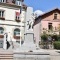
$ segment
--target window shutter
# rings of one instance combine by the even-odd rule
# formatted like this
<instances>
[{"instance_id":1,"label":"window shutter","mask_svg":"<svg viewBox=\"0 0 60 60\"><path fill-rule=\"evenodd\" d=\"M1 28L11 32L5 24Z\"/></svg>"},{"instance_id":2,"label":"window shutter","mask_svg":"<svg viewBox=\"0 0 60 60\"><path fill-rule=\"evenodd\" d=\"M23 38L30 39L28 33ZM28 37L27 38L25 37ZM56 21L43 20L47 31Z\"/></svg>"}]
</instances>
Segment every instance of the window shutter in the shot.
<instances>
[{"instance_id":1,"label":"window shutter","mask_svg":"<svg viewBox=\"0 0 60 60\"><path fill-rule=\"evenodd\" d=\"M20 12L16 12L16 17L15 18L17 22L20 22Z\"/></svg>"}]
</instances>

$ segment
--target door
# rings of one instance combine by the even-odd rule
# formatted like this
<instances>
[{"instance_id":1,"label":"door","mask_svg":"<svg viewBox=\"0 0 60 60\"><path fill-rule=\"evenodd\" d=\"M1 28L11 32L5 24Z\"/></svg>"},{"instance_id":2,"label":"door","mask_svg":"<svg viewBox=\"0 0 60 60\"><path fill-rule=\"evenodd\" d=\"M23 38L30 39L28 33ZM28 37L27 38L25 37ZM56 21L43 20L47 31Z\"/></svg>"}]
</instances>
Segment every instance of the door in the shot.
<instances>
[{"instance_id":1,"label":"door","mask_svg":"<svg viewBox=\"0 0 60 60\"><path fill-rule=\"evenodd\" d=\"M0 48L3 48L3 41L0 41Z\"/></svg>"}]
</instances>

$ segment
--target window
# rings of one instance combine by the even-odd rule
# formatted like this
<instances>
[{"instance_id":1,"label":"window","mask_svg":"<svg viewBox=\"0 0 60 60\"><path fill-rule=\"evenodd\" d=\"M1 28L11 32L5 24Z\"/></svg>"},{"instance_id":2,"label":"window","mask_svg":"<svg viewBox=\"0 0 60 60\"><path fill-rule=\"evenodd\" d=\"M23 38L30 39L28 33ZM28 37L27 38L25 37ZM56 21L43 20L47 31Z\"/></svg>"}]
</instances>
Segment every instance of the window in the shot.
<instances>
[{"instance_id":1,"label":"window","mask_svg":"<svg viewBox=\"0 0 60 60\"><path fill-rule=\"evenodd\" d=\"M20 18L20 13L18 12L16 12L16 20L19 20Z\"/></svg>"},{"instance_id":2,"label":"window","mask_svg":"<svg viewBox=\"0 0 60 60\"><path fill-rule=\"evenodd\" d=\"M14 30L14 36L20 36L20 28L19 30L18 28Z\"/></svg>"},{"instance_id":3,"label":"window","mask_svg":"<svg viewBox=\"0 0 60 60\"><path fill-rule=\"evenodd\" d=\"M13 1L11 2L15 4L15 0L11 0Z\"/></svg>"},{"instance_id":4,"label":"window","mask_svg":"<svg viewBox=\"0 0 60 60\"><path fill-rule=\"evenodd\" d=\"M18 22L20 22L20 12L16 12L15 20Z\"/></svg>"},{"instance_id":5,"label":"window","mask_svg":"<svg viewBox=\"0 0 60 60\"><path fill-rule=\"evenodd\" d=\"M4 30L1 26L0 29L0 35L4 33Z\"/></svg>"},{"instance_id":6,"label":"window","mask_svg":"<svg viewBox=\"0 0 60 60\"><path fill-rule=\"evenodd\" d=\"M20 29L16 28L14 31L14 39L18 39L16 40L20 39Z\"/></svg>"},{"instance_id":7,"label":"window","mask_svg":"<svg viewBox=\"0 0 60 60\"><path fill-rule=\"evenodd\" d=\"M4 0L0 0L0 2L3 2L1 3L6 2Z\"/></svg>"},{"instance_id":8,"label":"window","mask_svg":"<svg viewBox=\"0 0 60 60\"><path fill-rule=\"evenodd\" d=\"M57 30L57 27L55 27L55 30Z\"/></svg>"},{"instance_id":9,"label":"window","mask_svg":"<svg viewBox=\"0 0 60 60\"><path fill-rule=\"evenodd\" d=\"M57 13L54 14L54 19L57 19Z\"/></svg>"},{"instance_id":10,"label":"window","mask_svg":"<svg viewBox=\"0 0 60 60\"><path fill-rule=\"evenodd\" d=\"M20 5L20 0L16 0L16 5Z\"/></svg>"},{"instance_id":11,"label":"window","mask_svg":"<svg viewBox=\"0 0 60 60\"><path fill-rule=\"evenodd\" d=\"M0 17L4 17L4 11L0 11Z\"/></svg>"},{"instance_id":12,"label":"window","mask_svg":"<svg viewBox=\"0 0 60 60\"><path fill-rule=\"evenodd\" d=\"M52 30L52 23L48 23L48 30Z\"/></svg>"}]
</instances>

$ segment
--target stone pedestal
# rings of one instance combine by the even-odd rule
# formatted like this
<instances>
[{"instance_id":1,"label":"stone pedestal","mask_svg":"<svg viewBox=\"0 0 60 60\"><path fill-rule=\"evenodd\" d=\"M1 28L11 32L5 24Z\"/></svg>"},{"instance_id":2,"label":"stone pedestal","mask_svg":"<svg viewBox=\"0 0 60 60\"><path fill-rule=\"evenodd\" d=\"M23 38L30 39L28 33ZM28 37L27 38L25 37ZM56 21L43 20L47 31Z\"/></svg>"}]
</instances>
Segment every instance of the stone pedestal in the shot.
<instances>
[{"instance_id":1,"label":"stone pedestal","mask_svg":"<svg viewBox=\"0 0 60 60\"><path fill-rule=\"evenodd\" d=\"M29 32L30 33L26 33L25 36L25 40L23 44L20 48L20 51L26 51L24 52L32 51L40 48L37 48L36 44L34 44L34 34Z\"/></svg>"},{"instance_id":2,"label":"stone pedestal","mask_svg":"<svg viewBox=\"0 0 60 60\"><path fill-rule=\"evenodd\" d=\"M50 60L50 57L48 53L38 52L15 52L14 55L14 60Z\"/></svg>"}]
</instances>

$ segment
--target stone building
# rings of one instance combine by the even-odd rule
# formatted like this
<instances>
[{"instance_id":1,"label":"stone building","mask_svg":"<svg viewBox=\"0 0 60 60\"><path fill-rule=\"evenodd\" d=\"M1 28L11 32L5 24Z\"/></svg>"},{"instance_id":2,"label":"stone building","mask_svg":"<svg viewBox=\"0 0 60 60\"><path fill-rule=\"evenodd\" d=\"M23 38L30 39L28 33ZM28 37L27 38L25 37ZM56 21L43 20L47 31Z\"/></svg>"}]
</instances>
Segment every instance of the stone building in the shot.
<instances>
[{"instance_id":1,"label":"stone building","mask_svg":"<svg viewBox=\"0 0 60 60\"><path fill-rule=\"evenodd\" d=\"M13 41L17 43L18 46L19 44L18 43L20 42L20 38L21 38L23 42L24 39L24 32L25 26L24 28L25 22L24 24L25 20L26 10L27 7L23 2L22 7L22 14L20 11L20 0L0 0L0 48L3 48L4 34L7 33L7 41ZM21 32L21 37L20 35ZM24 0L22 0L22 1L23 1ZM21 28L20 29L20 27L21 27Z\"/></svg>"},{"instance_id":2,"label":"stone building","mask_svg":"<svg viewBox=\"0 0 60 60\"><path fill-rule=\"evenodd\" d=\"M43 32L46 32L48 34L59 34L60 28L60 9L56 8L52 10L41 15L37 18L35 19L34 28L34 32L35 38L37 42L41 41L41 37L40 37Z\"/></svg>"}]
</instances>

